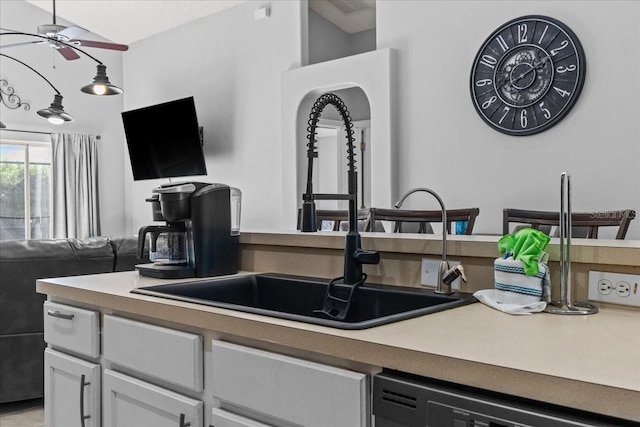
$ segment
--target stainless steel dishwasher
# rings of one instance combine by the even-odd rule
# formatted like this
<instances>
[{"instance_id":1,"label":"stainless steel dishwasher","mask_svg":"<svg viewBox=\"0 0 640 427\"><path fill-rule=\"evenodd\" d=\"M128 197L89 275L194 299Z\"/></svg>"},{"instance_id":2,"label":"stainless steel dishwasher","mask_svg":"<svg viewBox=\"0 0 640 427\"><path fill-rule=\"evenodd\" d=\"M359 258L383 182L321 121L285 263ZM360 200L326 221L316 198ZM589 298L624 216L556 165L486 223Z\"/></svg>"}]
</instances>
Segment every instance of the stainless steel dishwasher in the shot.
<instances>
[{"instance_id":1,"label":"stainless steel dishwasher","mask_svg":"<svg viewBox=\"0 0 640 427\"><path fill-rule=\"evenodd\" d=\"M397 372L393 371L385 371L374 376L373 385L373 413L375 420L375 427L553 427L578 426L583 427L640 426L640 424L533 401Z\"/></svg>"}]
</instances>

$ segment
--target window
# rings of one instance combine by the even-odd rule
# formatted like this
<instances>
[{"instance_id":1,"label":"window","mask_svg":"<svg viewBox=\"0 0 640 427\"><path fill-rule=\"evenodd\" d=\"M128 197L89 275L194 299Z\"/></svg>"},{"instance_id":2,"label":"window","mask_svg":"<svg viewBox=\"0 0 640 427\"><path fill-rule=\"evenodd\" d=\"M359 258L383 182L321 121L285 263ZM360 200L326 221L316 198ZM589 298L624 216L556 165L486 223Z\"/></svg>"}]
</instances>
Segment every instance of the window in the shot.
<instances>
[{"instance_id":1,"label":"window","mask_svg":"<svg viewBox=\"0 0 640 427\"><path fill-rule=\"evenodd\" d=\"M0 146L0 240L41 239L50 238L51 234L51 159L52 155L51 144L34 142L27 142L1 141Z\"/></svg>"}]
</instances>

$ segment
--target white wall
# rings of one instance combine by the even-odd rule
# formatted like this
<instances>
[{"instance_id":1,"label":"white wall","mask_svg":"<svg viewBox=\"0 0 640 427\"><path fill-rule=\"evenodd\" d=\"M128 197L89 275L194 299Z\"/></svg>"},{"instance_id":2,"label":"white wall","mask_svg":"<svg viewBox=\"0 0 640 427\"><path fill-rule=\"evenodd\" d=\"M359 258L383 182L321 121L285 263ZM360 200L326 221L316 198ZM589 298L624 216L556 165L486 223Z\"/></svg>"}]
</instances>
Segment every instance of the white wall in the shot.
<instances>
[{"instance_id":1,"label":"white wall","mask_svg":"<svg viewBox=\"0 0 640 427\"><path fill-rule=\"evenodd\" d=\"M126 87L125 110L141 107L193 95L200 125L204 127L204 146L208 175L200 179L206 182L221 182L240 188L243 193L242 228L280 228L282 196L282 160L280 134L280 72L301 66L304 54L301 42L301 22L306 13L301 2L272 1L270 18L254 21L254 11L264 3L247 2L218 14L135 43L125 55L123 64ZM151 209L145 201L153 188L166 181L157 180L133 182L128 157L124 154L125 181L133 184L126 187L127 230L131 233L151 221ZM158 126L175 125L159 117Z\"/></svg>"},{"instance_id":2,"label":"white wall","mask_svg":"<svg viewBox=\"0 0 640 427\"><path fill-rule=\"evenodd\" d=\"M352 121L367 120L371 119L370 104L365 92L360 87L354 87L332 91L336 95L344 102L348 109ZM322 118L332 120L343 120L336 108L330 107L322 112ZM309 108L309 114L311 111Z\"/></svg>"},{"instance_id":3,"label":"white wall","mask_svg":"<svg viewBox=\"0 0 640 427\"><path fill-rule=\"evenodd\" d=\"M356 33L351 35L350 42L350 48L353 55L371 51L376 49L376 29L372 29Z\"/></svg>"},{"instance_id":4,"label":"white wall","mask_svg":"<svg viewBox=\"0 0 640 427\"><path fill-rule=\"evenodd\" d=\"M308 9L309 58L309 64L313 64L326 61L371 51L376 49L376 36L375 29L363 31L358 33L350 34L344 31L311 9Z\"/></svg>"},{"instance_id":5,"label":"white wall","mask_svg":"<svg viewBox=\"0 0 640 427\"><path fill-rule=\"evenodd\" d=\"M309 8L308 12L309 46L309 64L313 64L347 56L351 54L350 49L350 36L339 28L314 11Z\"/></svg>"},{"instance_id":6,"label":"white wall","mask_svg":"<svg viewBox=\"0 0 640 427\"><path fill-rule=\"evenodd\" d=\"M282 143L283 147L282 172L283 197L280 228L292 230L296 222L296 213L299 208L302 194L305 190L307 168L297 166L305 164L307 135L306 124L314 102L323 93L359 86L369 101L371 122L370 149L371 185L371 205L376 206L391 206L392 165L390 109L391 103L390 75L395 56L390 49L384 49L316 64L282 73Z\"/></svg>"},{"instance_id":7,"label":"white wall","mask_svg":"<svg viewBox=\"0 0 640 427\"><path fill-rule=\"evenodd\" d=\"M637 77L640 64L640 1L396 1L378 0L377 5L377 49L392 48L398 52L397 74L393 82L396 103L393 107L398 178L393 187L396 195L413 187L426 186L438 191L448 208L479 206L480 213L473 232L501 233L502 209L506 207L529 209L558 210L561 171L570 170L573 180L573 211L581 211L632 208L640 212L640 81ZM530 14L541 14L557 18L574 30L583 45L587 61L586 83L577 104L561 123L540 134L524 137L508 136L493 130L480 119L472 104L469 88L469 79L473 58L484 40L498 27L511 19ZM408 207L435 208L435 201L416 197ZM629 237L640 239L640 220L636 219L629 230Z\"/></svg>"},{"instance_id":8,"label":"white wall","mask_svg":"<svg viewBox=\"0 0 640 427\"><path fill-rule=\"evenodd\" d=\"M399 1L377 0L377 49L394 49L391 77L392 104L384 107L392 111L391 158L389 202L411 187L426 186L440 192L448 208L476 205L482 210L475 227L478 232L501 233L501 210L505 207L557 210L559 202L559 174L566 169L573 174L574 210L633 208L640 212L640 81L636 78L640 63L640 1ZM150 210L144 200L159 182L133 182L119 112L194 94L199 118L205 129L205 149L210 180L239 186L244 192L243 228L281 228L295 220L282 220L296 207L295 171L295 143L282 130L281 111L298 107L281 105L281 73L305 64L307 29L306 2L272 1L270 19L255 22L252 10L265 4L251 1L219 14L133 44L125 54L92 48L90 52L107 64L111 80L126 90L123 96L99 98L80 93L78 89L95 75L95 63L87 58L66 62L42 46L5 50L41 70L63 93L65 107L77 120L55 130L100 134L100 191L103 234L130 234L151 220ZM480 45L493 30L511 18L528 14L545 14L563 21L575 31L584 46L587 59L587 81L578 103L562 122L541 134L521 138L504 135L489 128L473 109L468 84L471 63ZM3 122L15 128L49 131L54 129L34 112L50 104L53 94L37 76L10 68L7 60L0 60L0 71L33 106L30 112L1 109ZM22 1L1 1L0 26L33 32L38 25L51 22L51 15ZM435 207L435 201L418 198L407 201L409 207ZM640 220L634 220L628 236L640 239ZM327 85L326 78L306 78ZM41 138L22 133L15 138Z\"/></svg>"},{"instance_id":9,"label":"white wall","mask_svg":"<svg viewBox=\"0 0 640 427\"><path fill-rule=\"evenodd\" d=\"M123 133L119 114L122 108L123 96L97 97L80 92L81 87L92 82L95 75L97 63L81 54L81 58L73 61L68 61L45 44L2 49L2 53L23 61L45 76L62 93L64 110L74 117L74 121L58 126L49 124L47 120L37 115L37 111L50 106L55 92L45 81L27 68L9 59L0 57L0 76L8 81L23 101L28 101L32 107L29 111L8 109L4 105L0 106L1 120L8 128L34 131L96 134L101 136L98 146L101 225L102 235L121 236L124 232L124 202ZM0 6L0 27L24 32L37 33L37 25L52 23L52 15L23 1L1 1ZM122 84L122 53L100 49L86 48L87 52L105 64L111 82L127 90ZM50 136L44 135L1 131L0 136L4 139L40 141L50 141ZM2 36L0 43L5 45L36 39L20 36ZM74 24L59 19L57 24L69 26ZM87 35L88 38L100 39L94 35Z\"/></svg>"}]
</instances>

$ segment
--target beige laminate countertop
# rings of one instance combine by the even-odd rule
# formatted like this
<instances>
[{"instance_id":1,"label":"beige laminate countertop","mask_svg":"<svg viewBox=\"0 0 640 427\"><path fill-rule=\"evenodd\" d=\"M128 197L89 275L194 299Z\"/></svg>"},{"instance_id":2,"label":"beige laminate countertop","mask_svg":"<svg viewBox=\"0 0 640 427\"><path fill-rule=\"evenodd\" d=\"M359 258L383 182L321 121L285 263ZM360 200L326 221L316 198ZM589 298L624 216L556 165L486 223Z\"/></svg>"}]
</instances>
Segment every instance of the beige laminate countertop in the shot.
<instances>
[{"instance_id":1,"label":"beige laminate countertop","mask_svg":"<svg viewBox=\"0 0 640 427\"><path fill-rule=\"evenodd\" d=\"M561 316L542 313L529 316L512 316L494 310L479 303L447 311L363 330L349 331L130 293L131 288L172 281L140 277L137 272L116 273L37 280L37 290L55 300L93 305L116 313L137 315L214 331L220 334L261 341L351 362L398 370L636 421L640 420L640 313L631 311L603 309L597 314L585 316Z\"/></svg>"}]
</instances>

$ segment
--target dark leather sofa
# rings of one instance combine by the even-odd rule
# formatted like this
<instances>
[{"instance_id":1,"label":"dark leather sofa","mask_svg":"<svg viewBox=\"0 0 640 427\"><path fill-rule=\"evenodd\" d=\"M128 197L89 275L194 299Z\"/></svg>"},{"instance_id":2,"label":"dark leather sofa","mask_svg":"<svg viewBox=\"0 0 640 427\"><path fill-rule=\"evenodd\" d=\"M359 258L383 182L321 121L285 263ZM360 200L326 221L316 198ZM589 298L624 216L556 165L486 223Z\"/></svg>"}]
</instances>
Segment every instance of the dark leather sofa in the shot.
<instances>
[{"instance_id":1,"label":"dark leather sofa","mask_svg":"<svg viewBox=\"0 0 640 427\"><path fill-rule=\"evenodd\" d=\"M100 237L81 241L74 239L0 241L0 403L17 401L42 397L44 372L43 305L46 296L36 293L36 279L69 276L133 270L135 264L148 261L148 253L142 261L136 259L137 238L133 237L127 238L114 238Z\"/></svg>"}]
</instances>

